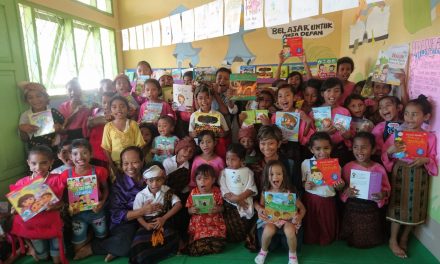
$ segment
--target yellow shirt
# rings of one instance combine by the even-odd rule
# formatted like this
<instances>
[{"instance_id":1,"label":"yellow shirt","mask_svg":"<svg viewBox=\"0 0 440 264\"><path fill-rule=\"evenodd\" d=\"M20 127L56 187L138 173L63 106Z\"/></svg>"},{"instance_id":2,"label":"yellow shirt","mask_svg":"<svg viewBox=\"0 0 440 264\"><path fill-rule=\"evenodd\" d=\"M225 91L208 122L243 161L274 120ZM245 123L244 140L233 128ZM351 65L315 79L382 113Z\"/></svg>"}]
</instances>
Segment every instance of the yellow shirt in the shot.
<instances>
[{"instance_id":1,"label":"yellow shirt","mask_svg":"<svg viewBox=\"0 0 440 264\"><path fill-rule=\"evenodd\" d=\"M137 123L132 120L127 120L125 131L121 131L114 126L113 122L109 122L105 125L103 135L101 146L103 149L111 153L111 157L114 162L119 165L120 161L120 154L125 147L133 146L137 146L142 148L145 144L140 130Z\"/></svg>"}]
</instances>

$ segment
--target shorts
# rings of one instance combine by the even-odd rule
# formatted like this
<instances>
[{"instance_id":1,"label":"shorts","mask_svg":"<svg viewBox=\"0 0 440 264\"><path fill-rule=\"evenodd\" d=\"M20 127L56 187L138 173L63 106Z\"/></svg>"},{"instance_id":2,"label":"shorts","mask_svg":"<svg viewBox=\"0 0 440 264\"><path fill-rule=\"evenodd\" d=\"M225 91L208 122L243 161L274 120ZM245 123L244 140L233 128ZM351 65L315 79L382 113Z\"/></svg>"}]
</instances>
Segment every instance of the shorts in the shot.
<instances>
[{"instance_id":1,"label":"shorts","mask_svg":"<svg viewBox=\"0 0 440 264\"><path fill-rule=\"evenodd\" d=\"M87 236L88 226L91 225L97 238L105 238L107 234L107 228L105 215L103 210L97 213L95 213L91 210L87 211L84 211L80 213L73 216L72 219L72 227L73 231L72 242L74 244L82 244L87 240Z\"/></svg>"},{"instance_id":2,"label":"shorts","mask_svg":"<svg viewBox=\"0 0 440 264\"><path fill-rule=\"evenodd\" d=\"M32 244L37 255L38 259L43 260L47 259L49 255L49 252L51 257L58 257L60 256L59 247L59 241L56 237L52 239L45 239L31 240Z\"/></svg>"}]
</instances>

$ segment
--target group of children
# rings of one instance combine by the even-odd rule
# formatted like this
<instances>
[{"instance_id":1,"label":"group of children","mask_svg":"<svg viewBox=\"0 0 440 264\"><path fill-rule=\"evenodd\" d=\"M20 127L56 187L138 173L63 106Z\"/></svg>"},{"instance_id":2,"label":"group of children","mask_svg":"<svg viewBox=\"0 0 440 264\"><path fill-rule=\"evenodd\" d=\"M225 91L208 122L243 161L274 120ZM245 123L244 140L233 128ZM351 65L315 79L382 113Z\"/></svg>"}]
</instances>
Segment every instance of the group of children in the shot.
<instances>
[{"instance_id":1,"label":"group of children","mask_svg":"<svg viewBox=\"0 0 440 264\"><path fill-rule=\"evenodd\" d=\"M410 230L426 220L429 176L438 175L436 156L436 136L428 131L428 154L418 158L397 158L394 154L405 150L404 144L396 141L393 133L385 136L386 122L400 122L399 131L423 131L423 124L431 118L432 106L424 95L408 101L406 87L401 86L402 100L390 95L391 85L374 83L374 98L363 98L355 84L348 80L355 64L349 57L338 59L336 76L322 81L313 77L308 69L306 82L298 71L291 73L286 80L276 80L274 89L258 90L256 102L246 104L231 100L229 85L230 69L218 68L215 83L192 82L190 74L185 75L185 82L194 86L194 106L186 111L180 111L161 98L162 87L172 85L172 78L167 74L145 81L143 94L137 95L126 75L118 75L113 82L103 81L101 89L102 105L90 110L82 104L80 84L74 79L67 84L70 100L62 104L58 110L49 106L49 98L42 84L31 83L23 87L25 98L31 108L21 116L19 128L22 138L30 144L28 163L31 174L10 187L12 191L41 177L61 200L25 223L19 216L14 217L11 234L25 238L37 259L47 259L50 253L55 263L64 262L63 227L71 227L76 260L92 254L105 254L107 262L118 256L129 256L132 263L152 263L178 252L195 256L221 252L228 241L244 241L247 248L257 253L254 263L264 263L269 250L281 245L288 249L288 263L298 263L297 250L302 243L326 245L340 238L353 247L368 248L384 243L385 217L391 221L390 249L397 257L406 258ZM91 211L70 210L70 218L62 214L63 195L68 178L97 175L100 198ZM266 193L294 193L296 213L288 218L273 219L265 208L268 203ZM381 174L380 192L371 194L371 200L358 198L359 189L349 184L352 169ZM338 157L342 178L329 185L316 183L310 162ZM319 130L315 125L313 107L330 106L332 119L336 114L351 116L355 122L346 131L330 123ZM287 141L275 120L276 111L298 113L300 117L298 142ZM55 130L48 135L32 136L39 128L29 123L29 114L51 109ZM249 109L268 110L268 115L260 116L257 124L246 126L243 122ZM208 212L201 212L195 197L209 194L213 196L213 205ZM196 126L196 120L202 114L218 117L220 126L209 126L210 120L205 120L206 127ZM149 64L143 60L137 67L137 75L154 75ZM55 159L50 148L56 148L63 165L52 171ZM160 105L160 115L154 116L148 109L152 103ZM115 250L109 242L112 237L124 245ZM88 225L93 227L95 242L88 234ZM117 232L117 226L127 228ZM280 55L280 66L285 60ZM307 61L302 58L307 70Z\"/></svg>"}]
</instances>

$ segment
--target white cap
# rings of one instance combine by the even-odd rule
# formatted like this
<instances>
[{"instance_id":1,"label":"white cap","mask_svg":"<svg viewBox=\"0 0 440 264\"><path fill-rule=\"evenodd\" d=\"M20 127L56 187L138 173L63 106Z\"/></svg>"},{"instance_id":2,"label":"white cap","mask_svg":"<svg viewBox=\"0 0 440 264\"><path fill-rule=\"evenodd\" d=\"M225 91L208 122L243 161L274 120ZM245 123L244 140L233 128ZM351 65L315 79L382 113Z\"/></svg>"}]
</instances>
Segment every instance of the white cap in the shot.
<instances>
[{"instance_id":1,"label":"white cap","mask_svg":"<svg viewBox=\"0 0 440 264\"><path fill-rule=\"evenodd\" d=\"M166 76L167 75L172 76L170 72L169 71L161 70L157 70L153 72L153 77L154 79L159 80L162 76Z\"/></svg>"},{"instance_id":2,"label":"white cap","mask_svg":"<svg viewBox=\"0 0 440 264\"><path fill-rule=\"evenodd\" d=\"M149 179L161 176L162 174L162 170L159 166L155 165L154 165L149 168L143 173L143 179Z\"/></svg>"}]
</instances>

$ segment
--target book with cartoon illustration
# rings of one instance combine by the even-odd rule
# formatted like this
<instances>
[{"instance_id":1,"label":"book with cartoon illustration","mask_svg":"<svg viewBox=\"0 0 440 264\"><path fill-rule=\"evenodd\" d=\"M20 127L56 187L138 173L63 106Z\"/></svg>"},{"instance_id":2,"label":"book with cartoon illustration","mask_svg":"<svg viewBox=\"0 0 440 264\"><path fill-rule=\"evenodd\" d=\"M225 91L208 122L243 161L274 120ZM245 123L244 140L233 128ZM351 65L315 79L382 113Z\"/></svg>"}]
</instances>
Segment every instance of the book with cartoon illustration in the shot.
<instances>
[{"instance_id":1,"label":"book with cartoon illustration","mask_svg":"<svg viewBox=\"0 0 440 264\"><path fill-rule=\"evenodd\" d=\"M316 107L312 108L313 116L313 117L315 121L315 126L318 131L322 131L325 128L331 127L332 126L331 107L329 106L325 106L321 107Z\"/></svg>"},{"instance_id":2,"label":"book with cartoon illustration","mask_svg":"<svg viewBox=\"0 0 440 264\"><path fill-rule=\"evenodd\" d=\"M337 158L330 158L326 159L315 160L317 159L310 160L311 180L314 184L319 185L326 185L333 186L337 182L341 180L341 169Z\"/></svg>"},{"instance_id":3,"label":"book with cartoon illustration","mask_svg":"<svg viewBox=\"0 0 440 264\"><path fill-rule=\"evenodd\" d=\"M213 194L197 194L192 195L193 206L199 210L199 212L197 213L204 214L211 213L211 212L215 205L214 200Z\"/></svg>"},{"instance_id":4,"label":"book with cartoon illustration","mask_svg":"<svg viewBox=\"0 0 440 264\"><path fill-rule=\"evenodd\" d=\"M386 141L390 135L394 135L396 131L398 131L399 128L403 122L399 121L386 121L383 133L383 137L384 141Z\"/></svg>"},{"instance_id":5,"label":"book with cartoon illustration","mask_svg":"<svg viewBox=\"0 0 440 264\"><path fill-rule=\"evenodd\" d=\"M265 116L268 117L268 110L246 110L248 111L243 111L243 113L246 113L246 118L243 122L243 126L251 126L255 124L261 124L261 116Z\"/></svg>"},{"instance_id":6,"label":"book with cartoon illustration","mask_svg":"<svg viewBox=\"0 0 440 264\"><path fill-rule=\"evenodd\" d=\"M173 68L175 69L171 69L171 73L173 80L178 80L182 79L182 70L179 68Z\"/></svg>"},{"instance_id":7,"label":"book with cartoon illustration","mask_svg":"<svg viewBox=\"0 0 440 264\"><path fill-rule=\"evenodd\" d=\"M169 86L164 86L166 87L162 87L162 100L170 104L173 102L173 87Z\"/></svg>"},{"instance_id":8,"label":"book with cartoon illustration","mask_svg":"<svg viewBox=\"0 0 440 264\"><path fill-rule=\"evenodd\" d=\"M343 132L347 131L350 129L350 125L352 118L352 117L339 114L336 114L333 120L333 124L336 129Z\"/></svg>"},{"instance_id":9,"label":"book with cartoon illustration","mask_svg":"<svg viewBox=\"0 0 440 264\"><path fill-rule=\"evenodd\" d=\"M358 170L352 169L350 173L350 187L358 190L357 198L369 200L373 200L372 198L372 194L379 193L381 190L382 175L378 172L374 172Z\"/></svg>"},{"instance_id":10,"label":"book with cartoon illustration","mask_svg":"<svg viewBox=\"0 0 440 264\"><path fill-rule=\"evenodd\" d=\"M398 75L405 72L406 66L408 60L409 52L409 44L405 44L403 45L399 45L391 46L386 50L380 51L374 68L372 77L372 81L375 82L385 83L393 85L400 85L400 80Z\"/></svg>"},{"instance_id":11,"label":"book with cartoon illustration","mask_svg":"<svg viewBox=\"0 0 440 264\"><path fill-rule=\"evenodd\" d=\"M194 130L198 135L201 131L205 130L208 130L213 131L216 136L218 136L221 131L221 118L220 113L209 113L195 112L194 115L195 115L194 119L195 125Z\"/></svg>"},{"instance_id":12,"label":"book with cartoon illustration","mask_svg":"<svg viewBox=\"0 0 440 264\"><path fill-rule=\"evenodd\" d=\"M393 156L400 159L404 158L408 158L427 157L428 143L428 132L410 131L395 131L395 143L403 143L405 146L405 151L396 153Z\"/></svg>"},{"instance_id":13,"label":"book with cartoon illustration","mask_svg":"<svg viewBox=\"0 0 440 264\"><path fill-rule=\"evenodd\" d=\"M218 70L214 67L196 67L198 68L194 68L194 81L200 82L201 81L205 81L214 82L216 78L216 70Z\"/></svg>"},{"instance_id":14,"label":"book with cartoon illustration","mask_svg":"<svg viewBox=\"0 0 440 264\"><path fill-rule=\"evenodd\" d=\"M290 220L294 218L296 211L296 194L294 193L265 192L264 191L265 210L266 214L270 221L275 222L281 220Z\"/></svg>"},{"instance_id":15,"label":"book with cartoon illustration","mask_svg":"<svg viewBox=\"0 0 440 264\"><path fill-rule=\"evenodd\" d=\"M286 58L303 56L303 41L302 37L284 37L282 38L283 50L283 56Z\"/></svg>"},{"instance_id":16,"label":"book with cartoon illustration","mask_svg":"<svg viewBox=\"0 0 440 264\"><path fill-rule=\"evenodd\" d=\"M240 74L255 74L256 72L256 66L254 65L241 65L240 68Z\"/></svg>"},{"instance_id":17,"label":"book with cartoon illustration","mask_svg":"<svg viewBox=\"0 0 440 264\"><path fill-rule=\"evenodd\" d=\"M239 195L245 191L246 186L248 178L248 171L246 168L232 169L225 168L225 175L226 185L229 190L235 195Z\"/></svg>"},{"instance_id":18,"label":"book with cartoon illustration","mask_svg":"<svg viewBox=\"0 0 440 264\"><path fill-rule=\"evenodd\" d=\"M136 78L135 87L134 91L137 96L142 96L144 92L144 87L145 81L149 79L151 77L148 75L141 75Z\"/></svg>"},{"instance_id":19,"label":"book with cartoon illustration","mask_svg":"<svg viewBox=\"0 0 440 264\"><path fill-rule=\"evenodd\" d=\"M5 195L18 214L22 217L23 221L27 221L41 212L47 209L48 205L56 204L59 200L53 192L49 186L44 183L44 179L40 177L20 189L11 192Z\"/></svg>"},{"instance_id":20,"label":"book with cartoon illustration","mask_svg":"<svg viewBox=\"0 0 440 264\"><path fill-rule=\"evenodd\" d=\"M256 70L257 78L260 79L269 79L273 78L274 73L273 70L272 66L268 65L258 65L260 66L256 66Z\"/></svg>"},{"instance_id":21,"label":"book with cartoon illustration","mask_svg":"<svg viewBox=\"0 0 440 264\"><path fill-rule=\"evenodd\" d=\"M99 201L98 196L98 190L97 179L96 175L88 175L90 176L73 177L69 177L67 180L69 207L74 211L84 211L93 209L97 205Z\"/></svg>"},{"instance_id":22,"label":"book with cartoon illustration","mask_svg":"<svg viewBox=\"0 0 440 264\"><path fill-rule=\"evenodd\" d=\"M193 108L193 94L192 87L191 85L173 84L173 105L178 109L176 110L183 112L187 112L192 106Z\"/></svg>"},{"instance_id":23,"label":"book with cartoon illustration","mask_svg":"<svg viewBox=\"0 0 440 264\"><path fill-rule=\"evenodd\" d=\"M156 123L158 120L160 116L162 111L163 104L161 101L160 103L148 102L145 108L143 117L142 118L142 122L151 123Z\"/></svg>"},{"instance_id":24,"label":"book with cartoon illustration","mask_svg":"<svg viewBox=\"0 0 440 264\"><path fill-rule=\"evenodd\" d=\"M336 72L337 58L325 58L321 59L317 59L317 74L318 78L324 80L332 77L336 77Z\"/></svg>"},{"instance_id":25,"label":"book with cartoon illustration","mask_svg":"<svg viewBox=\"0 0 440 264\"><path fill-rule=\"evenodd\" d=\"M282 65L280 69L280 78L286 79L288 77L289 71L289 67L286 65ZM270 66L272 67L272 71L274 75L275 78L275 74L278 70L278 66Z\"/></svg>"},{"instance_id":26,"label":"book with cartoon illustration","mask_svg":"<svg viewBox=\"0 0 440 264\"><path fill-rule=\"evenodd\" d=\"M54 122L51 109L50 109L36 113L31 113L29 114L29 118L30 124L39 127L37 131L33 133L33 136L36 137L45 135L50 134L55 132L54 126Z\"/></svg>"},{"instance_id":27,"label":"book with cartoon illustration","mask_svg":"<svg viewBox=\"0 0 440 264\"><path fill-rule=\"evenodd\" d=\"M232 91L231 90L232 94L231 100L238 101L242 101L255 100L256 98L257 82L257 78L255 74L231 74L230 78L230 82Z\"/></svg>"},{"instance_id":28,"label":"book with cartoon illustration","mask_svg":"<svg viewBox=\"0 0 440 264\"><path fill-rule=\"evenodd\" d=\"M281 130L283 135L283 139L288 141L297 142L298 142L298 138L300 121L300 114L295 112L276 112L276 119L275 123Z\"/></svg>"}]
</instances>

